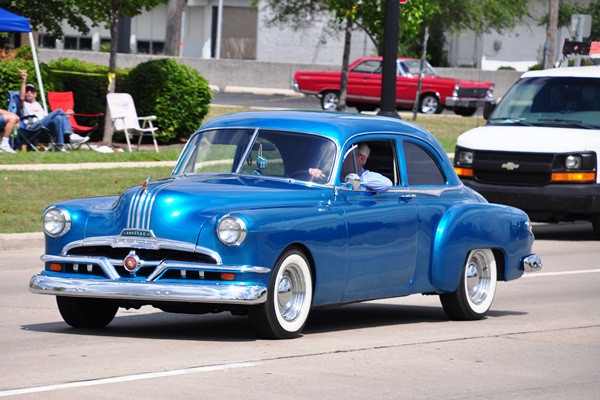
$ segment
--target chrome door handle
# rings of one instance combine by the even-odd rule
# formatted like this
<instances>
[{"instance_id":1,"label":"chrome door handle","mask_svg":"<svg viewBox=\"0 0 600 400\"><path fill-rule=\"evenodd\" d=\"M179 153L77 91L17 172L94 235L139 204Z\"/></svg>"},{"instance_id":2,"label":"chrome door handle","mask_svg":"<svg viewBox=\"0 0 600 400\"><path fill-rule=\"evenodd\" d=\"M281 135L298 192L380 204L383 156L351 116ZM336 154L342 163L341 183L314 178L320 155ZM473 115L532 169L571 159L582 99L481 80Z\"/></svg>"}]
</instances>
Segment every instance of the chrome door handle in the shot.
<instances>
[{"instance_id":1,"label":"chrome door handle","mask_svg":"<svg viewBox=\"0 0 600 400\"><path fill-rule=\"evenodd\" d=\"M416 197L416 195L414 194L402 194L404 195L400 195L400 200L406 202L410 201Z\"/></svg>"}]
</instances>

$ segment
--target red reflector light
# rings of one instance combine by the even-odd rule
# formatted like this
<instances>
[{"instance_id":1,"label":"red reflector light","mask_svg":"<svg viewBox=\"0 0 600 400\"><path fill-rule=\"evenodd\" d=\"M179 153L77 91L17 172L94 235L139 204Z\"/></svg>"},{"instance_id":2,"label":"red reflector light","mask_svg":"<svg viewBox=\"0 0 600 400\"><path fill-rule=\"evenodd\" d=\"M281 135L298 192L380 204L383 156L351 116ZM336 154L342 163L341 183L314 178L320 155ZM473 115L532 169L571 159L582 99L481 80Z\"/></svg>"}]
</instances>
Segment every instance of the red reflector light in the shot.
<instances>
[{"instance_id":1,"label":"red reflector light","mask_svg":"<svg viewBox=\"0 0 600 400\"><path fill-rule=\"evenodd\" d=\"M231 281L235 279L235 274L231 273L223 273L222 272L221 277L222 280Z\"/></svg>"},{"instance_id":2,"label":"red reflector light","mask_svg":"<svg viewBox=\"0 0 600 400\"><path fill-rule=\"evenodd\" d=\"M57 264L53 263L54 264L50 264L50 270L53 271L58 272L62 272L63 266L61 264Z\"/></svg>"},{"instance_id":3,"label":"red reflector light","mask_svg":"<svg viewBox=\"0 0 600 400\"><path fill-rule=\"evenodd\" d=\"M459 177L473 177L473 171L471 168L455 167L454 167L456 172Z\"/></svg>"},{"instance_id":4,"label":"red reflector light","mask_svg":"<svg viewBox=\"0 0 600 400\"><path fill-rule=\"evenodd\" d=\"M565 172L563 173L552 173L551 180L555 182L595 182L596 178L595 172Z\"/></svg>"}]
</instances>

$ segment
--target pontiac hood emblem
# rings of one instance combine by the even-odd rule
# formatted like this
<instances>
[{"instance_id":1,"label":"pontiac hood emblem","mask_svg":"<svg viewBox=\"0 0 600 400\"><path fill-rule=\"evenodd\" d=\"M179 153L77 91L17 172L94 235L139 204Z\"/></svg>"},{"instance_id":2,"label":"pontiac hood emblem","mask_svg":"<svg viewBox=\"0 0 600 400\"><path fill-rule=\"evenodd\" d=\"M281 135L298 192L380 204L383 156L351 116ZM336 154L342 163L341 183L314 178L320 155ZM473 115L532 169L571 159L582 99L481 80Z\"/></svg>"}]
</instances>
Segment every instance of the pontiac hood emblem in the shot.
<instances>
[{"instance_id":1,"label":"pontiac hood emblem","mask_svg":"<svg viewBox=\"0 0 600 400\"><path fill-rule=\"evenodd\" d=\"M510 171L518 169L520 166L521 165L512 162L508 162L501 165L501 167Z\"/></svg>"}]
</instances>

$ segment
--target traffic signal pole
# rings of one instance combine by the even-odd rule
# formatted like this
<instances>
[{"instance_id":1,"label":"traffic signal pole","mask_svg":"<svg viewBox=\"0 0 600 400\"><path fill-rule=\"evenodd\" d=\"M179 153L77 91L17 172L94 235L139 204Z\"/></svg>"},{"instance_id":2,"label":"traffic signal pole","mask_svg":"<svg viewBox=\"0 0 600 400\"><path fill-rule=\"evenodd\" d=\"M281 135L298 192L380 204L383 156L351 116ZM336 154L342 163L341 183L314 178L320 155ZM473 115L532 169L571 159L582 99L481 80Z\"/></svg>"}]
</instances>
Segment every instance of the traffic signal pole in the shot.
<instances>
[{"instance_id":1,"label":"traffic signal pole","mask_svg":"<svg viewBox=\"0 0 600 400\"><path fill-rule=\"evenodd\" d=\"M378 115L396 118L400 117L396 110L396 86L399 28L399 0L386 0L385 8L384 25L383 56L381 96L381 107Z\"/></svg>"}]
</instances>

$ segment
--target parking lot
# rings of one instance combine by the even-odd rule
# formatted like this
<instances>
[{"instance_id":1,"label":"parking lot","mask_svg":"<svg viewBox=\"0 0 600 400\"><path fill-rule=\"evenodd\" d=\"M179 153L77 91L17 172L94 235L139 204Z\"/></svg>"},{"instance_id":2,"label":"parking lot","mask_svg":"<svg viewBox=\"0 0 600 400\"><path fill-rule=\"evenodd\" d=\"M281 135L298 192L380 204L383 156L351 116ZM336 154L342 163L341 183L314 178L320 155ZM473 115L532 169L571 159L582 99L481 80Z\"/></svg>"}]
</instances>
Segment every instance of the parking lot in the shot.
<instances>
[{"instance_id":1,"label":"parking lot","mask_svg":"<svg viewBox=\"0 0 600 400\"><path fill-rule=\"evenodd\" d=\"M250 399L362 398L391 399L403 398L484 399L526 398L531 399L596 399L600 390L600 269L599 263L600 247L593 237L590 224L568 224L559 226L535 225L536 240L534 250L544 261L543 273L499 285L494 304L486 320L471 322L451 322L447 320L436 296L416 296L357 304L313 311L302 338L284 341L256 340L247 319L226 314L206 315L186 315L166 314L154 309L120 310L115 320L106 329L87 331L70 328L61 319L52 296L31 295L27 289L29 278L41 269L42 245L3 251L0 261L0 290L2 294L0 361L0 397L20 399L118 399L125 398L164 399L244 397Z\"/></svg>"}]
</instances>

